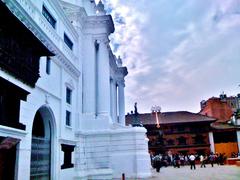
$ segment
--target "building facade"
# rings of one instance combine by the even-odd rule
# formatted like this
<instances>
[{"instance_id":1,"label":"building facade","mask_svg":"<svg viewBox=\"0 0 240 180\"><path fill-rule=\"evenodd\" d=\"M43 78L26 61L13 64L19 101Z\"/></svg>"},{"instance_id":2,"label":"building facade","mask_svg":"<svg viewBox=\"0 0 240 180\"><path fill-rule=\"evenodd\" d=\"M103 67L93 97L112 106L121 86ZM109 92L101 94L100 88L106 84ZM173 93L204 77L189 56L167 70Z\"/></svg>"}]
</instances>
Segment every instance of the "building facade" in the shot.
<instances>
[{"instance_id":1,"label":"building facade","mask_svg":"<svg viewBox=\"0 0 240 180\"><path fill-rule=\"evenodd\" d=\"M226 156L231 157L232 152L233 153L238 153L240 149L240 139L239 120L240 118L236 115L239 111L239 105L240 95L228 97L226 94L222 94L218 97L212 97L205 101L205 100L201 102L201 107L200 114L209 116L217 119L217 121L212 124L212 130L210 133L211 138L214 145L213 147L212 145L212 151L214 152L221 153L225 153Z\"/></svg>"},{"instance_id":2,"label":"building facade","mask_svg":"<svg viewBox=\"0 0 240 180\"><path fill-rule=\"evenodd\" d=\"M120 178L123 172L126 177L141 178L150 176L150 162L145 135L146 131L144 128L125 127L124 96L124 78L127 74L127 68L122 66L122 60L113 54L109 44L108 36L114 32L114 25L111 16L106 14L102 1L97 6L93 0L41 0L37 1L31 0L0 0L0 16L1 20L0 33L0 145L0 178L5 179L17 179L21 180L32 179L105 179Z\"/></svg>"},{"instance_id":3,"label":"building facade","mask_svg":"<svg viewBox=\"0 0 240 180\"><path fill-rule=\"evenodd\" d=\"M215 121L215 119L202 115L185 111L178 111L176 112L155 112L143 114L138 115L139 120L143 126L147 129L147 135L149 139L149 151L154 154L165 153L170 151L174 154L178 153L186 155L191 153L198 154L209 154L210 152L211 146L209 138L209 133L211 128L210 124ZM126 123L131 124L132 121L133 123L134 115L132 114L126 116Z\"/></svg>"}]
</instances>

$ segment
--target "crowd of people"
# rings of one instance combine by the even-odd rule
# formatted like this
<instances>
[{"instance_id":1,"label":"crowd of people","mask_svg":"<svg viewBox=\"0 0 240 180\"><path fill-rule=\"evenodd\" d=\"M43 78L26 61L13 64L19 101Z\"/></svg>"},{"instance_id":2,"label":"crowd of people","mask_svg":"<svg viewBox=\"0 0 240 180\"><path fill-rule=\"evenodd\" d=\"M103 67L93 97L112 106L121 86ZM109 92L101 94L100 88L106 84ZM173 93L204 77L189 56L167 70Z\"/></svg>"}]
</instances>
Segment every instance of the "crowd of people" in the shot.
<instances>
[{"instance_id":1,"label":"crowd of people","mask_svg":"<svg viewBox=\"0 0 240 180\"><path fill-rule=\"evenodd\" d=\"M226 158L225 154L219 153L221 154L215 153L210 153L209 155L199 154L190 154L186 155L180 154L159 154L155 156L151 155L151 163L153 168L156 168L156 171L159 172L161 167L173 166L175 168L180 168L181 166L190 165L190 169L192 170L196 169L196 162L198 165L199 163L201 168L206 168L206 164L211 164L211 167L214 167L214 164L220 165L224 165Z\"/></svg>"},{"instance_id":2,"label":"crowd of people","mask_svg":"<svg viewBox=\"0 0 240 180\"><path fill-rule=\"evenodd\" d=\"M231 158L236 158L240 157L240 153L238 153L232 152L231 154Z\"/></svg>"}]
</instances>

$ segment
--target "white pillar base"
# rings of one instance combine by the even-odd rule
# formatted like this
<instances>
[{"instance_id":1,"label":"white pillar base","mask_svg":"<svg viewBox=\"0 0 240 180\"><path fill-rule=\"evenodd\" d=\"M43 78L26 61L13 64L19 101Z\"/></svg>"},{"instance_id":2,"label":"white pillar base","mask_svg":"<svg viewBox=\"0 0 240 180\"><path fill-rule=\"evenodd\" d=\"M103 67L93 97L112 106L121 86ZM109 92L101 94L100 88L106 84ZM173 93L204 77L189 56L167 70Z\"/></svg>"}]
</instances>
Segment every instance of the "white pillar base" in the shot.
<instances>
[{"instance_id":1,"label":"white pillar base","mask_svg":"<svg viewBox=\"0 0 240 180\"><path fill-rule=\"evenodd\" d=\"M113 125L110 129L90 131L80 131L76 134L79 139L79 141L84 142L84 146L85 147L77 147L76 158L77 166L77 174L76 179L82 179L86 178L93 179L121 179L123 172L127 179L132 179L151 178L151 173L150 156L148 152L148 141L145 134L147 129L139 127L125 127ZM83 144L80 142L78 146L82 146Z\"/></svg>"},{"instance_id":2,"label":"white pillar base","mask_svg":"<svg viewBox=\"0 0 240 180\"><path fill-rule=\"evenodd\" d=\"M237 135L237 139L238 147L238 151L240 154L240 131L236 131Z\"/></svg>"},{"instance_id":3,"label":"white pillar base","mask_svg":"<svg viewBox=\"0 0 240 180\"><path fill-rule=\"evenodd\" d=\"M214 141L213 132L209 132L209 138L210 148L211 152L215 153L215 148Z\"/></svg>"}]
</instances>

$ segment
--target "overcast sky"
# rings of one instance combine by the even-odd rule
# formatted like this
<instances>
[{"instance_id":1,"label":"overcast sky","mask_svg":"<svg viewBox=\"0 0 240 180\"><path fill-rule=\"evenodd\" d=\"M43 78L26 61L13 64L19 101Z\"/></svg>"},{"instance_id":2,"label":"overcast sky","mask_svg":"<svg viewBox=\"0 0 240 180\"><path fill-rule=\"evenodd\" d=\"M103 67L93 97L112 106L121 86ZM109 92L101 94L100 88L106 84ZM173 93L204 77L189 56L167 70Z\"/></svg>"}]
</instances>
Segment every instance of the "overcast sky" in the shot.
<instances>
[{"instance_id":1,"label":"overcast sky","mask_svg":"<svg viewBox=\"0 0 240 180\"><path fill-rule=\"evenodd\" d=\"M223 91L229 95L236 95L240 90L239 83L240 85L240 0L131 0L105 0L105 7L112 16L115 24L115 32L111 37L111 41L114 52L122 57L124 66L127 66L129 74L126 78L125 98L126 106L126 113L133 109L134 102L138 102L138 109L140 113L149 112L152 105L160 105L163 111L174 111L185 110L195 112L200 110L200 101L214 96L218 96Z\"/></svg>"}]
</instances>

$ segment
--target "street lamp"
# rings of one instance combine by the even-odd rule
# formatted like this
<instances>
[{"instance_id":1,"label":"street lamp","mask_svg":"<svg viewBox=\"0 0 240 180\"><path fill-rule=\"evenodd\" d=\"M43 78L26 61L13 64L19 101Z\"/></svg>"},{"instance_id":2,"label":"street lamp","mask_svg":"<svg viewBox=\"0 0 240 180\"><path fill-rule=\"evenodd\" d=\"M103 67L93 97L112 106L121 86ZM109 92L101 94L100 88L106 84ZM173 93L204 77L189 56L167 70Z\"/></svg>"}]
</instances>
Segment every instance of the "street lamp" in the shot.
<instances>
[{"instance_id":1,"label":"street lamp","mask_svg":"<svg viewBox=\"0 0 240 180\"><path fill-rule=\"evenodd\" d=\"M154 105L156 106L152 106L151 110L154 114L155 113L156 118L156 122L157 126L155 127L160 128L159 120L158 115L159 112L160 114L161 108L162 107L158 106Z\"/></svg>"}]
</instances>

